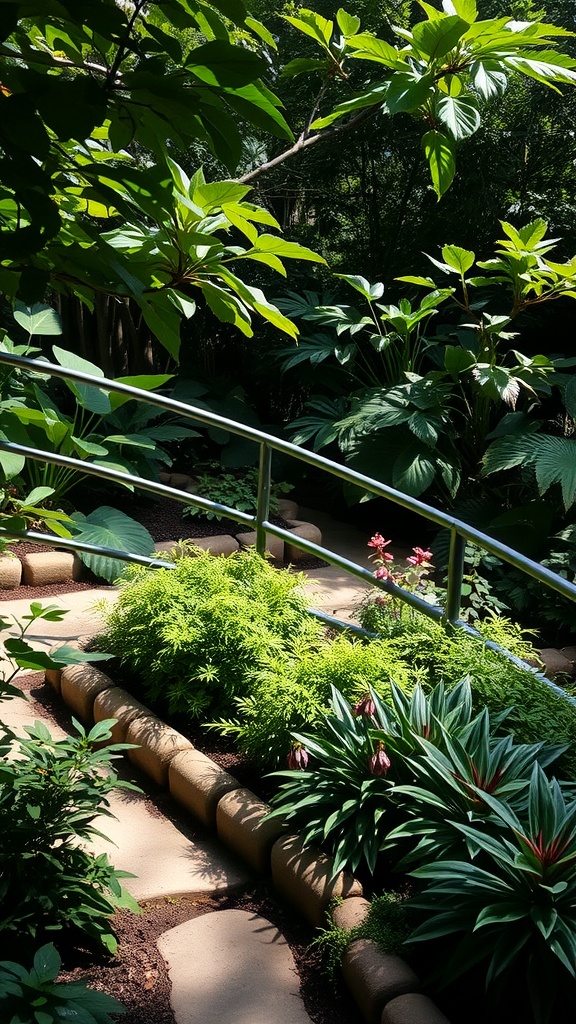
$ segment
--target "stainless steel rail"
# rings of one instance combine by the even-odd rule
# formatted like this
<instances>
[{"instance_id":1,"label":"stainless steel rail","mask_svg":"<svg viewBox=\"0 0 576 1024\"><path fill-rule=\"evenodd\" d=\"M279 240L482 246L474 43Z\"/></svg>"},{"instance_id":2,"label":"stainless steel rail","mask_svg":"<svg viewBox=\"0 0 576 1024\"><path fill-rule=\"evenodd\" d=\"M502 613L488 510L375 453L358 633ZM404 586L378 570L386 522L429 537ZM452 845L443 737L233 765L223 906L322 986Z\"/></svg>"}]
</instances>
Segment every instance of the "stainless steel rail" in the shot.
<instances>
[{"instance_id":1,"label":"stainless steel rail","mask_svg":"<svg viewBox=\"0 0 576 1024\"><path fill-rule=\"evenodd\" d=\"M256 516L252 515L169 486L80 460L0 439L0 449L36 460L48 462L118 483L128 483L136 488L200 507L255 528L257 551L264 553L267 533L285 540L307 552L345 570L349 574L393 595L424 614L451 627L463 628L469 635L478 637L487 646L503 653L513 662L529 667L496 644L485 641L479 632L460 619L465 545L469 542L498 557L568 599L576 602L576 585L529 558L454 517L389 486L282 439L202 409L121 383L40 360L0 352L0 363L90 385L101 390L121 394L204 425L218 427L256 443L260 449L259 478ZM390 582L375 579L373 573L330 550L289 532L269 522L272 451L278 451L395 503L450 531L446 609L427 603L418 596ZM0 537L28 539L74 550L91 551L129 562L167 567L172 564L130 553L83 544L73 540L63 540L30 531L16 531L0 526ZM350 628L349 624L310 610L323 619L341 627Z\"/></svg>"}]
</instances>

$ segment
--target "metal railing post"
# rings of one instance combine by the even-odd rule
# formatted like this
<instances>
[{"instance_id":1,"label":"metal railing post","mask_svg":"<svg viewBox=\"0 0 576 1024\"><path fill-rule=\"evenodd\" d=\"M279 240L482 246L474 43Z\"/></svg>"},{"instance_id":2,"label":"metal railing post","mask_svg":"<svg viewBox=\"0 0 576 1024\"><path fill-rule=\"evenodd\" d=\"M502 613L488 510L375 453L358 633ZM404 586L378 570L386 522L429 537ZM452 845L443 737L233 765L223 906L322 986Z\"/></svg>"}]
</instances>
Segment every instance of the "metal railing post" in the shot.
<instances>
[{"instance_id":1,"label":"metal railing post","mask_svg":"<svg viewBox=\"0 0 576 1024\"><path fill-rule=\"evenodd\" d=\"M459 622L460 618L462 590L466 541L460 534L455 526L451 530L448 570L447 595L445 614L446 619L450 624L455 625Z\"/></svg>"},{"instance_id":2,"label":"metal railing post","mask_svg":"<svg viewBox=\"0 0 576 1024\"><path fill-rule=\"evenodd\" d=\"M259 472L256 519L256 549L260 555L264 555L266 548L266 531L263 525L269 518L269 513L271 486L271 474L272 450L264 441L260 446Z\"/></svg>"}]
</instances>

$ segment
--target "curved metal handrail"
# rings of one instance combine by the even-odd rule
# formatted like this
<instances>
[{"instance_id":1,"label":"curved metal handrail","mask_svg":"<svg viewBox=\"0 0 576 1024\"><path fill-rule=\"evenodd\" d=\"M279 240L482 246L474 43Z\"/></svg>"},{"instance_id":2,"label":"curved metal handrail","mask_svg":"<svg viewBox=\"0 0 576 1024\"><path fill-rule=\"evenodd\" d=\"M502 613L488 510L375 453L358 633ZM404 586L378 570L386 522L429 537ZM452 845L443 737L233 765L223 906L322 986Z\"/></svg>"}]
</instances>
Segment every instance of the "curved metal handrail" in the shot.
<instances>
[{"instance_id":1,"label":"curved metal handrail","mask_svg":"<svg viewBox=\"0 0 576 1024\"><path fill-rule=\"evenodd\" d=\"M460 520L390 486L275 436L219 415L152 392L143 391L130 385L44 361L0 352L0 363L90 385L99 389L123 395L192 420L205 426L218 427L258 444L260 448L259 481L257 511L254 516L176 488L80 460L0 439L0 449L82 472L194 505L256 528L256 549L264 553L267 533L285 540L307 552L343 569L350 574L396 597L437 621L459 628L480 639L488 647L501 651L514 662L530 667L482 636L479 632L460 619L461 590L463 581L465 544L469 542L500 558L568 599L576 602L576 585L529 558ZM285 530L268 521L271 478L271 457L274 450L288 455L412 511L450 532L450 544L446 609L432 605L395 584L375 578L372 572L334 552ZM29 539L75 550L91 551L121 560L154 566L169 566L161 560L57 538L28 531L12 531L0 526L0 538ZM333 624L350 628L350 624L322 615Z\"/></svg>"}]
</instances>

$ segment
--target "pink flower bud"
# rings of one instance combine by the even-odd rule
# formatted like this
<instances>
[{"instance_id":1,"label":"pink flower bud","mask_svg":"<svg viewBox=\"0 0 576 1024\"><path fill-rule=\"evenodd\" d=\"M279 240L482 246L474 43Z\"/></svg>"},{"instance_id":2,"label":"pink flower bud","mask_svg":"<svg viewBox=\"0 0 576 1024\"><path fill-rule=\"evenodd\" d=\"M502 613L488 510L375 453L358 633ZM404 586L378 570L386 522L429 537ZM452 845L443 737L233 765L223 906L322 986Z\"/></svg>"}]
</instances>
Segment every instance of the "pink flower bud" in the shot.
<instances>
[{"instance_id":1,"label":"pink flower bud","mask_svg":"<svg viewBox=\"0 0 576 1024\"><path fill-rule=\"evenodd\" d=\"M287 763L290 770L305 770L308 764L309 759L309 755L301 743L294 743L287 756Z\"/></svg>"},{"instance_id":2,"label":"pink flower bud","mask_svg":"<svg viewBox=\"0 0 576 1024\"><path fill-rule=\"evenodd\" d=\"M390 582L395 583L396 581L394 574L385 566L380 566L374 573L375 578Z\"/></svg>"},{"instance_id":3,"label":"pink flower bud","mask_svg":"<svg viewBox=\"0 0 576 1024\"><path fill-rule=\"evenodd\" d=\"M382 741L378 741L375 753L371 757L369 760L369 770L372 775L376 777L381 777L386 775L391 765L391 763L385 751L385 746Z\"/></svg>"},{"instance_id":4,"label":"pink flower bud","mask_svg":"<svg viewBox=\"0 0 576 1024\"><path fill-rule=\"evenodd\" d=\"M375 704L369 694L366 694L353 708L353 714L357 717L363 716L364 717L373 717L376 712Z\"/></svg>"}]
</instances>

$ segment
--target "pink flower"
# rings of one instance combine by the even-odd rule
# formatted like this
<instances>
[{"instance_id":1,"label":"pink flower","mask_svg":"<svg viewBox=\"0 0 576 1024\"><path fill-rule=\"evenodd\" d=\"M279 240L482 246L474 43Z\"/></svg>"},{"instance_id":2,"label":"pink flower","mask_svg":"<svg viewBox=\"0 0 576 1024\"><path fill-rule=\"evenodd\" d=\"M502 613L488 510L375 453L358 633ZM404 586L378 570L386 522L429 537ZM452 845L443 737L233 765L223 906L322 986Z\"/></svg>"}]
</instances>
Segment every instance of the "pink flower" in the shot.
<instances>
[{"instance_id":1,"label":"pink flower","mask_svg":"<svg viewBox=\"0 0 576 1024\"><path fill-rule=\"evenodd\" d=\"M372 775L376 777L382 777L386 775L391 765L391 763L385 751L385 746L382 741L378 741L375 753L373 754L369 760L369 770Z\"/></svg>"},{"instance_id":2,"label":"pink flower","mask_svg":"<svg viewBox=\"0 0 576 1024\"><path fill-rule=\"evenodd\" d=\"M309 755L301 743L294 743L287 756L287 761L288 767L292 770L305 770L308 764L309 759Z\"/></svg>"},{"instance_id":3,"label":"pink flower","mask_svg":"<svg viewBox=\"0 0 576 1024\"><path fill-rule=\"evenodd\" d=\"M373 717L376 712L375 704L369 694L366 694L353 708L353 714L357 717L363 716L364 717Z\"/></svg>"},{"instance_id":4,"label":"pink flower","mask_svg":"<svg viewBox=\"0 0 576 1024\"><path fill-rule=\"evenodd\" d=\"M390 540L386 541L381 534L377 533L372 537L367 546L373 547L381 550L389 545L393 542Z\"/></svg>"},{"instance_id":5,"label":"pink flower","mask_svg":"<svg viewBox=\"0 0 576 1024\"><path fill-rule=\"evenodd\" d=\"M412 566L425 565L429 565L433 557L432 551L424 550L419 547L413 547L412 551L414 554L406 559L407 563Z\"/></svg>"},{"instance_id":6,"label":"pink flower","mask_svg":"<svg viewBox=\"0 0 576 1024\"><path fill-rule=\"evenodd\" d=\"M376 570L374 574L375 578L394 583L396 582L394 575L386 566L382 566Z\"/></svg>"}]
</instances>

